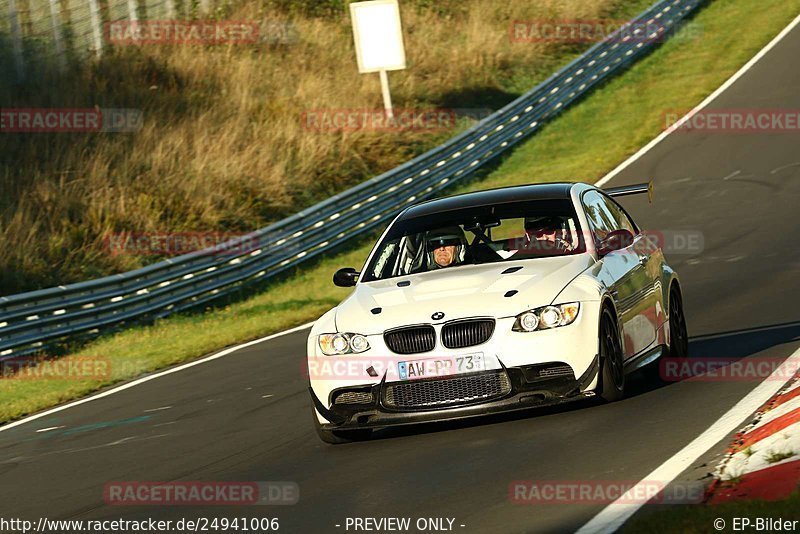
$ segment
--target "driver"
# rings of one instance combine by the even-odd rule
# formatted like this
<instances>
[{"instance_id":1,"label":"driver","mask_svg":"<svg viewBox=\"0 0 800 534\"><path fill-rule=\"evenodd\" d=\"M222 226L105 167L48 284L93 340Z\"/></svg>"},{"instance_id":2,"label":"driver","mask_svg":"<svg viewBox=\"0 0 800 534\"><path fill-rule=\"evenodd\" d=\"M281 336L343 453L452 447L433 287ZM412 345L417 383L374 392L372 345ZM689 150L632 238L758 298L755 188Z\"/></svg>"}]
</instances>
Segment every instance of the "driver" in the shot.
<instances>
[{"instance_id":1,"label":"driver","mask_svg":"<svg viewBox=\"0 0 800 534\"><path fill-rule=\"evenodd\" d=\"M463 255L466 243L466 239L463 232L459 226L452 226L434 230L428 233L427 240L427 247L429 258L428 263L432 269L442 268L460 264L463 260Z\"/></svg>"}]
</instances>

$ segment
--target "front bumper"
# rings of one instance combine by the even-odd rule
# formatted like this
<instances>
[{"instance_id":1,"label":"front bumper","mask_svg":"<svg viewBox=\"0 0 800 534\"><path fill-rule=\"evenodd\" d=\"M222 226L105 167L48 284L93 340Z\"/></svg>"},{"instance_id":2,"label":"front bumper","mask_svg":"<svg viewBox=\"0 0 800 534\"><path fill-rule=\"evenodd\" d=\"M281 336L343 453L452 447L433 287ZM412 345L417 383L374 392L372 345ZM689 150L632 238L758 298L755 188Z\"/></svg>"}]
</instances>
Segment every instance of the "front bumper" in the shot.
<instances>
[{"instance_id":1,"label":"front bumper","mask_svg":"<svg viewBox=\"0 0 800 534\"><path fill-rule=\"evenodd\" d=\"M594 394L585 390L595 379L599 370L599 359L597 354L581 377L534 378L529 371L533 366L503 368L501 372L506 373L510 390L505 394L486 400L478 400L438 407L401 408L388 406L386 402L386 389L389 384L384 381L375 385L362 387L363 392L369 392L374 400L372 404L350 405L333 404L329 409L315 395L313 388L309 389L316 411L331 423L321 425L325 430L349 430L384 427L427 422L438 422L551 405L582 399ZM489 373L475 373L479 375ZM429 379L433 381L442 379Z\"/></svg>"}]
</instances>

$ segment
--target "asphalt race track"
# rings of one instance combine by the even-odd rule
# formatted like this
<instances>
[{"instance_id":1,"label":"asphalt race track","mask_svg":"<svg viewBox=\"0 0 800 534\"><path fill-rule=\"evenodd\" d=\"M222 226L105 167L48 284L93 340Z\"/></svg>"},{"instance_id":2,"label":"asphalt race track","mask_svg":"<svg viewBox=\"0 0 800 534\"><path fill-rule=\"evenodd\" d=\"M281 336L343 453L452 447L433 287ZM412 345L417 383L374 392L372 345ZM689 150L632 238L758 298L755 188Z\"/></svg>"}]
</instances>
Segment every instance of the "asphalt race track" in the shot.
<instances>
[{"instance_id":1,"label":"asphalt race track","mask_svg":"<svg viewBox=\"0 0 800 534\"><path fill-rule=\"evenodd\" d=\"M632 376L629 397L612 405L589 403L450 424L431 425L379 432L374 440L339 446L324 445L313 432L304 368L306 330L267 341L91 402L0 432L0 517L110 519L119 518L278 517L281 532L343 532L346 517L454 517L456 532L563 532L577 529L602 509L604 504L513 504L509 499L509 484L517 480L640 480L699 434L757 385L756 381L686 381L657 386ZM655 179L656 203L633 197L622 199L640 225L648 229L701 231L705 242L701 253L667 255L682 277L692 357L786 357L800 347L800 251L795 238L800 232L800 142L794 133L739 133L675 132L607 184L622 185ZM111 506L104 502L103 487L110 481L174 481L295 481L300 487L300 501L292 506L204 507ZM799 26L712 104L709 109L800 109Z\"/></svg>"}]
</instances>

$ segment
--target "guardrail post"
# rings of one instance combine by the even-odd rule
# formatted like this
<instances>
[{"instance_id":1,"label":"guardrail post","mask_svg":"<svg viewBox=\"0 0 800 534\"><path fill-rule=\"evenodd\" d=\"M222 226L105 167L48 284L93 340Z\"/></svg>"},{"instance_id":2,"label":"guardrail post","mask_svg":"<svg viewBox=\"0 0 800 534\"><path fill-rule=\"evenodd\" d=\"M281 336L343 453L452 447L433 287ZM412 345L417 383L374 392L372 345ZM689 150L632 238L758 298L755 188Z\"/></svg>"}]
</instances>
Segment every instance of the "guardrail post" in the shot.
<instances>
[{"instance_id":1,"label":"guardrail post","mask_svg":"<svg viewBox=\"0 0 800 534\"><path fill-rule=\"evenodd\" d=\"M54 44L56 49L57 63L60 72L63 73L66 69L66 61L61 19L61 14L58 0L49 0L51 18Z\"/></svg>"},{"instance_id":2,"label":"guardrail post","mask_svg":"<svg viewBox=\"0 0 800 534\"><path fill-rule=\"evenodd\" d=\"M98 58L102 56L103 50L103 34L102 19L99 5L97 0L87 0L89 4L91 22L95 53Z\"/></svg>"},{"instance_id":3,"label":"guardrail post","mask_svg":"<svg viewBox=\"0 0 800 534\"><path fill-rule=\"evenodd\" d=\"M137 0L127 0L128 14L129 21L132 23L136 23L139 19L137 9L138 9Z\"/></svg>"},{"instance_id":4,"label":"guardrail post","mask_svg":"<svg viewBox=\"0 0 800 534\"><path fill-rule=\"evenodd\" d=\"M8 14L11 31L12 47L18 81L22 82L25 78L25 67L23 55L23 49L21 32L16 5L16 0L9 0L8 9Z\"/></svg>"}]
</instances>

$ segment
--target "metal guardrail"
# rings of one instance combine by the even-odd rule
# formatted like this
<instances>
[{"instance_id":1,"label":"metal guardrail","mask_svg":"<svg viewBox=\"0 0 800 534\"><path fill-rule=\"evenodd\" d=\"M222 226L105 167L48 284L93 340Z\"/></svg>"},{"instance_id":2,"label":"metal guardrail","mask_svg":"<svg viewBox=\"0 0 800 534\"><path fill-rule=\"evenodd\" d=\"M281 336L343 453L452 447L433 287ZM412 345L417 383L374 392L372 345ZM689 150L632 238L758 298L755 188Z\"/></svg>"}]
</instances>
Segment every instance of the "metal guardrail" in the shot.
<instances>
[{"instance_id":1,"label":"metal guardrail","mask_svg":"<svg viewBox=\"0 0 800 534\"><path fill-rule=\"evenodd\" d=\"M203 304L275 275L304 261L331 250L345 241L384 223L411 203L432 196L440 190L469 175L539 129L549 120L612 74L627 66L666 38L703 0L661 0L633 20L635 30L619 30L594 46L532 90L454 138L406 163L267 227L214 248L165 260L137 270L80 283L34 291L0 298L0 359L17 357L39 351L53 342L74 336L95 335L106 329L161 317ZM237 246L246 243L248 249L230 254Z\"/></svg>"}]
</instances>

